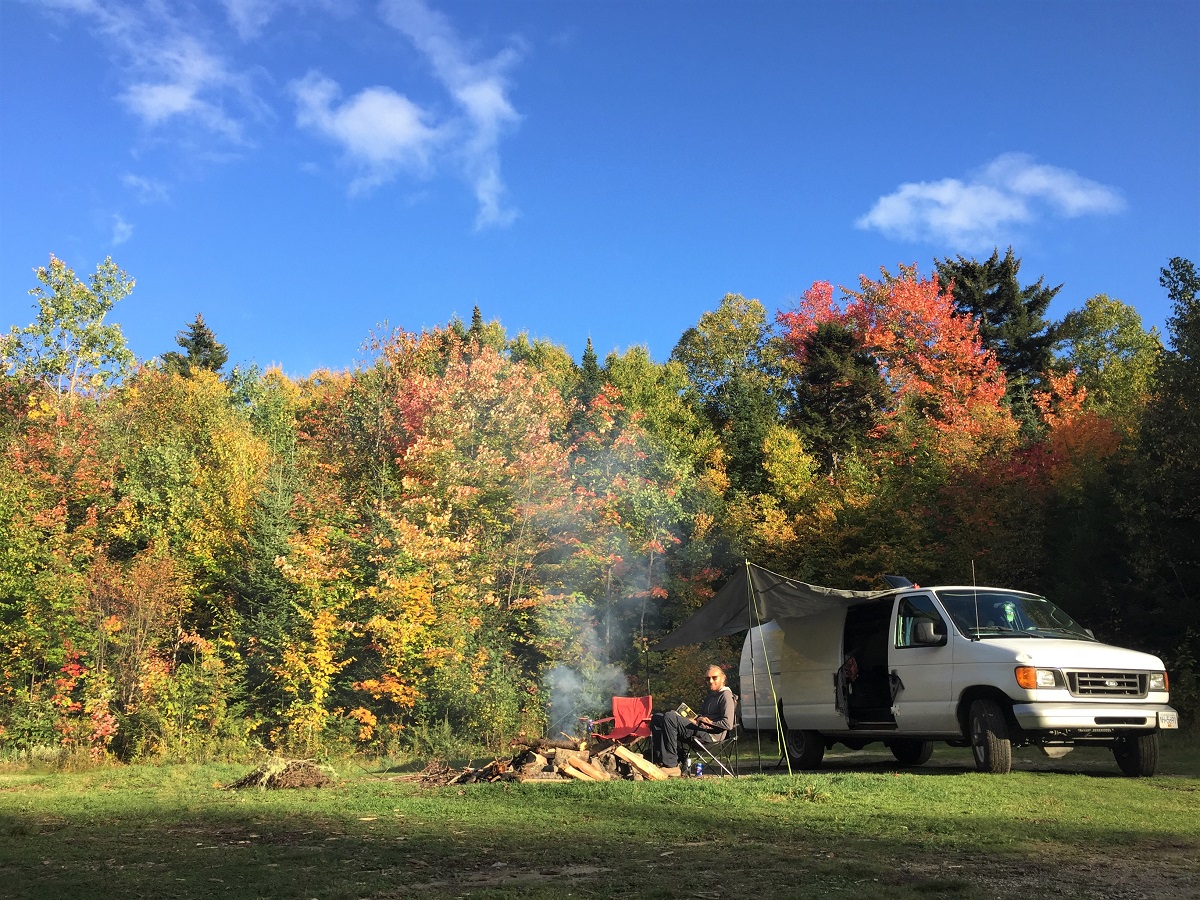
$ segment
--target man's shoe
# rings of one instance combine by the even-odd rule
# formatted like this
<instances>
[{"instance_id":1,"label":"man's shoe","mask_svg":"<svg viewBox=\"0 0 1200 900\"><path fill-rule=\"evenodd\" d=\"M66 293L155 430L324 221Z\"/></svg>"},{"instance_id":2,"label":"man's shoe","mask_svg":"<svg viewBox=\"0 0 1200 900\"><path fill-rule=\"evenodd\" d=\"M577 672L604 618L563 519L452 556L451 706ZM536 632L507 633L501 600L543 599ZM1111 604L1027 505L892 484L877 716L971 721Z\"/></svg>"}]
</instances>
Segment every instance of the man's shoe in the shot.
<instances>
[{"instance_id":1,"label":"man's shoe","mask_svg":"<svg viewBox=\"0 0 1200 900\"><path fill-rule=\"evenodd\" d=\"M661 767L664 773L670 778L678 778L683 776L680 768L678 765L673 767Z\"/></svg>"}]
</instances>

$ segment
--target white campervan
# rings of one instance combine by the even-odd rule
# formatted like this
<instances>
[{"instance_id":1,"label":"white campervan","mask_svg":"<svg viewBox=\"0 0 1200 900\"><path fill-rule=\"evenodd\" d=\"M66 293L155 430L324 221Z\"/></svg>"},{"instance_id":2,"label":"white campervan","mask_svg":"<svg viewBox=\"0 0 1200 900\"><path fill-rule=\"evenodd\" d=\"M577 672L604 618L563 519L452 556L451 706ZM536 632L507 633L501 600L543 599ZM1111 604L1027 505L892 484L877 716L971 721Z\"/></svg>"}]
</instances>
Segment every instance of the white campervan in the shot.
<instances>
[{"instance_id":1,"label":"white campervan","mask_svg":"<svg viewBox=\"0 0 1200 900\"><path fill-rule=\"evenodd\" d=\"M744 729L784 729L789 757L802 769L819 766L825 749L839 743L855 749L882 741L902 764L917 765L928 760L935 740L972 748L979 771L1008 773L1013 746L1036 745L1055 757L1084 744L1110 747L1122 772L1130 776L1152 776L1157 764L1160 729L1178 728L1178 715L1168 704L1168 677L1161 660L1149 654L1103 644L1047 598L1015 590L969 586L923 588L912 585L879 593L837 592L777 578L778 591L802 589L839 595L813 612L778 602L769 616L763 612L752 584L747 591L750 625L741 658L741 718ZM760 593L764 577L755 566Z\"/></svg>"}]
</instances>

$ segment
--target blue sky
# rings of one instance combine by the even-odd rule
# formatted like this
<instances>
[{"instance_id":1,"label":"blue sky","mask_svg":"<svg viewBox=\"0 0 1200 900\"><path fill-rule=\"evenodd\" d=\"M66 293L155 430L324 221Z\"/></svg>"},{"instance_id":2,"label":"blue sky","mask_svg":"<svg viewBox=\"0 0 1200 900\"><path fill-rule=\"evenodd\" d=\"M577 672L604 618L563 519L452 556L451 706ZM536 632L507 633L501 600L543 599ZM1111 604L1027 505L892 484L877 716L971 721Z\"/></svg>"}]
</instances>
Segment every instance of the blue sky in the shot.
<instances>
[{"instance_id":1,"label":"blue sky","mask_svg":"<svg viewBox=\"0 0 1200 900\"><path fill-rule=\"evenodd\" d=\"M601 354L640 343L664 361L682 332L730 291L759 299L772 311L789 307L815 279L846 285L902 262L930 271L935 257L985 255L1011 244L1023 261L1022 280L1065 285L1050 312L1057 318L1101 291L1136 306L1147 324L1161 327L1169 310L1157 274L1171 255L1200 260L1200 8L1195 2L608 2L377 0L226 0L193 4L123 0L0 0L0 330L32 321L33 269L55 254L84 276L109 254L139 282L113 314L141 359L175 349L174 336L200 311L237 362L277 363L293 375L353 365L365 336L381 321L417 331L480 310L509 329L562 344L577 360L589 335Z\"/></svg>"}]
</instances>

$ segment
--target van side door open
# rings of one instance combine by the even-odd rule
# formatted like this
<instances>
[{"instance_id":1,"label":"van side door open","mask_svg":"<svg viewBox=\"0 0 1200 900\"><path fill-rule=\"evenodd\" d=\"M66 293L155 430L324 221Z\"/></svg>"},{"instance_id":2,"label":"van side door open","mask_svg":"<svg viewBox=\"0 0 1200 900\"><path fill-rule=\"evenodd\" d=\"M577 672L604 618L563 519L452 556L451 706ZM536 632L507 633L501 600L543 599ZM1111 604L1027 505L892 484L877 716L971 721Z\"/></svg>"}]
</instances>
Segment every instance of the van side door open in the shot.
<instances>
[{"instance_id":1,"label":"van side door open","mask_svg":"<svg viewBox=\"0 0 1200 900\"><path fill-rule=\"evenodd\" d=\"M834 673L838 705L849 729L893 729L896 721L892 712L892 690L889 672L890 625L892 617L892 603L888 601L855 604L846 610L843 631L841 668Z\"/></svg>"},{"instance_id":2,"label":"van side door open","mask_svg":"<svg viewBox=\"0 0 1200 900\"><path fill-rule=\"evenodd\" d=\"M955 734L957 730L953 692L953 643L949 638L948 621L930 592L904 593L896 598L889 652L890 672L894 694L892 710L899 729L906 733Z\"/></svg>"}]
</instances>

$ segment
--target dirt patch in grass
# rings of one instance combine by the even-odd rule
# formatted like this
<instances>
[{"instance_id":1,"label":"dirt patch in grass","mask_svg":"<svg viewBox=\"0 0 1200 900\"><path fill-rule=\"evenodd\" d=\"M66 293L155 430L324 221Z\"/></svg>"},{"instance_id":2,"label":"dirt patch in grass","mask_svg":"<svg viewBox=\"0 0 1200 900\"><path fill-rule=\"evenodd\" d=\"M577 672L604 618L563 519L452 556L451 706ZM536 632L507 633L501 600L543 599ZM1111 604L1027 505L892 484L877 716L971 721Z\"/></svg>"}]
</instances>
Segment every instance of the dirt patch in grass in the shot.
<instances>
[{"instance_id":1,"label":"dirt patch in grass","mask_svg":"<svg viewBox=\"0 0 1200 900\"><path fill-rule=\"evenodd\" d=\"M1118 848L1056 860L1015 859L999 856L958 855L950 858L928 858L902 863L899 881L927 885L950 880L973 885L982 896L998 900L1026 900L1031 897L1075 897L1093 900L1177 900L1200 897L1200 864L1193 846L1164 845L1150 848L1143 844L1134 851Z\"/></svg>"}]
</instances>

